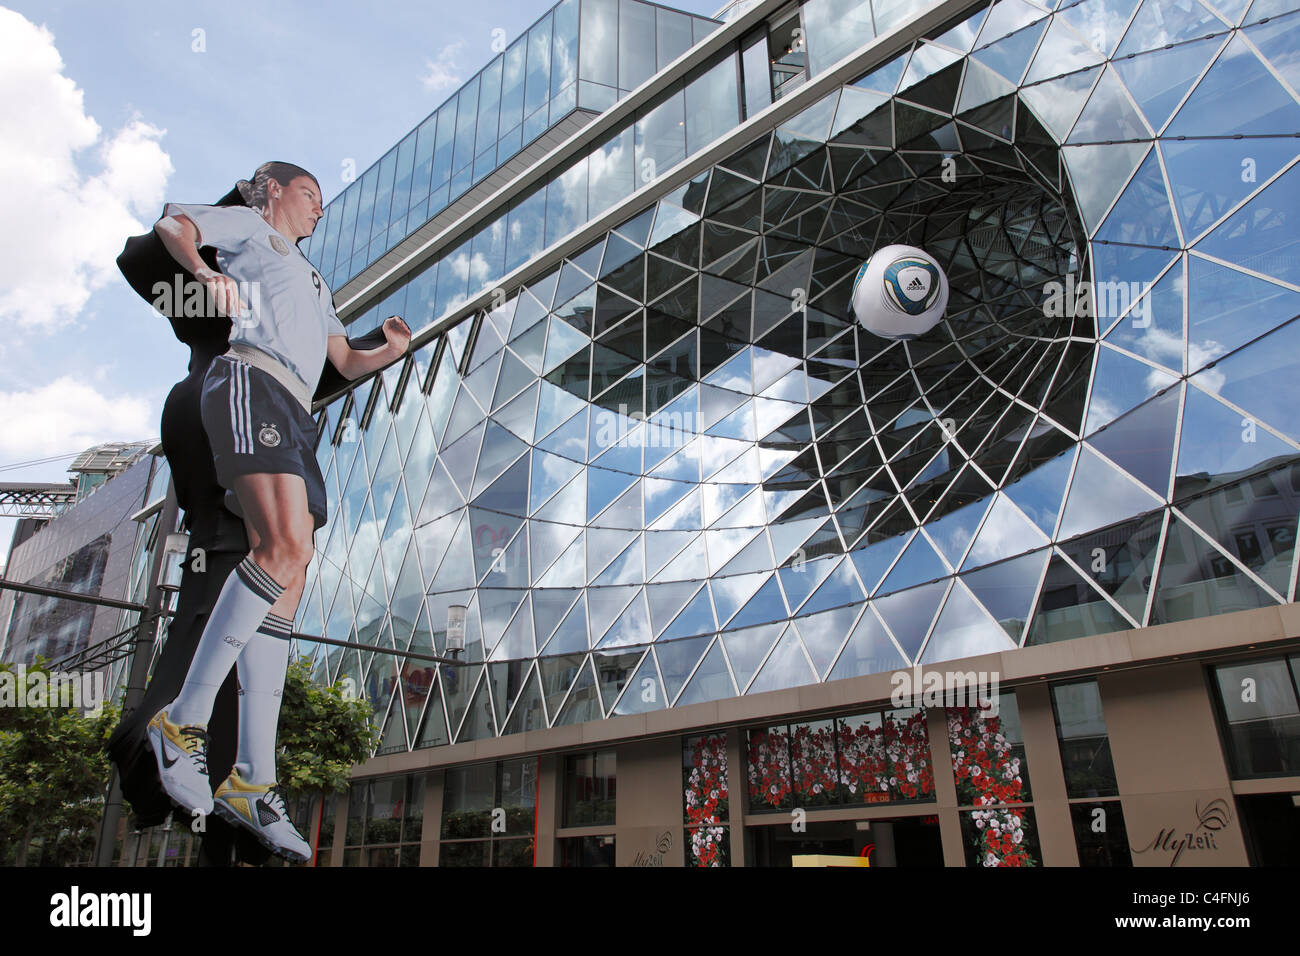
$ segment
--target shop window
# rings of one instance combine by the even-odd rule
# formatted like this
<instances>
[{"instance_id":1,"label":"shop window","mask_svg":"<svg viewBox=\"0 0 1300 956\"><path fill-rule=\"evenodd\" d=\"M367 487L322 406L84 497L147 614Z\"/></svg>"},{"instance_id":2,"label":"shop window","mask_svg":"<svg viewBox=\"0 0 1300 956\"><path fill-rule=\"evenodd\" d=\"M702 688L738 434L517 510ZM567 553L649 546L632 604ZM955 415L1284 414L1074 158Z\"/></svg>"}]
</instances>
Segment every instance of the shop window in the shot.
<instances>
[{"instance_id":1,"label":"shop window","mask_svg":"<svg viewBox=\"0 0 1300 956\"><path fill-rule=\"evenodd\" d=\"M570 755L565 759L564 791L565 795L564 827L611 825L615 824L616 798L616 767L614 750L593 753Z\"/></svg>"},{"instance_id":2,"label":"shop window","mask_svg":"<svg viewBox=\"0 0 1300 956\"><path fill-rule=\"evenodd\" d=\"M424 779L422 773L376 779L353 784L350 791L347 826L345 834L344 866L418 866L423 828ZM328 830L323 819L321 846L329 846L324 837L327 832L332 843L333 832L332 819ZM326 807L332 818L332 808Z\"/></svg>"},{"instance_id":3,"label":"shop window","mask_svg":"<svg viewBox=\"0 0 1300 956\"><path fill-rule=\"evenodd\" d=\"M537 794L537 760L533 758L478 765L450 770L445 774L439 865L445 867L532 867L535 862L535 825Z\"/></svg>"},{"instance_id":4,"label":"shop window","mask_svg":"<svg viewBox=\"0 0 1300 956\"><path fill-rule=\"evenodd\" d=\"M1265 659L1212 668L1212 682L1218 698L1218 710L1233 778L1246 778L1300 774L1300 696L1297 692L1297 680L1300 675L1300 654L1284 658Z\"/></svg>"},{"instance_id":5,"label":"shop window","mask_svg":"<svg viewBox=\"0 0 1300 956\"><path fill-rule=\"evenodd\" d=\"M1032 798L1022 732L1014 690L998 695L995 708L951 708L947 709L950 751L959 805L976 808L960 815L967 866L1039 866L1041 861L1033 809L1027 805Z\"/></svg>"},{"instance_id":6,"label":"shop window","mask_svg":"<svg viewBox=\"0 0 1300 956\"><path fill-rule=\"evenodd\" d=\"M1108 801L1071 803L1070 808L1071 819L1081 867L1132 867L1132 857L1124 822L1121 804L1118 800Z\"/></svg>"},{"instance_id":7,"label":"shop window","mask_svg":"<svg viewBox=\"0 0 1300 956\"><path fill-rule=\"evenodd\" d=\"M727 782L727 745L725 732L683 738L683 780L686 865L693 867L725 867L730 865L729 796Z\"/></svg>"},{"instance_id":8,"label":"shop window","mask_svg":"<svg viewBox=\"0 0 1300 956\"><path fill-rule=\"evenodd\" d=\"M934 777L924 710L913 708L887 711L751 730L748 734L748 762L749 806L751 812L883 803L916 802L934 800Z\"/></svg>"},{"instance_id":9,"label":"shop window","mask_svg":"<svg viewBox=\"0 0 1300 956\"><path fill-rule=\"evenodd\" d=\"M1089 680L1054 685L1051 689L1052 701L1066 784L1067 796L1071 798L1086 798L1118 795L1118 788L1097 681Z\"/></svg>"},{"instance_id":10,"label":"shop window","mask_svg":"<svg viewBox=\"0 0 1300 956\"><path fill-rule=\"evenodd\" d=\"M615 836L609 835L563 838L558 841L560 852L560 867L615 867Z\"/></svg>"}]
</instances>

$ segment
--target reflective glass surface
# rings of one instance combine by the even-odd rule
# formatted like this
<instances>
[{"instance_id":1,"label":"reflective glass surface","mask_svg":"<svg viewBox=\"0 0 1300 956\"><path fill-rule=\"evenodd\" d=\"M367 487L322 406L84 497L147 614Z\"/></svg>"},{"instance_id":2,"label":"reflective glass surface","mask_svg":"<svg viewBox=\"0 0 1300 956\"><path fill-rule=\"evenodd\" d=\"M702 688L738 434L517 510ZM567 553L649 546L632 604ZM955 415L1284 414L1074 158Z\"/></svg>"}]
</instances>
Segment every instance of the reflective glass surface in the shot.
<instances>
[{"instance_id":1,"label":"reflective glass surface","mask_svg":"<svg viewBox=\"0 0 1300 956\"><path fill-rule=\"evenodd\" d=\"M424 347L415 358L432 373L391 412L390 382L371 410L369 382L325 410L333 429L319 451L334 511L306 590L328 636L399 641L424 629L439 647L450 604L466 607L466 665L441 669L420 721L405 717L410 742L467 739L670 707L1284 602L1293 597L1297 516L1296 347L1294 149L1275 136L1195 141L1204 152L1184 162L1185 140L1161 132L1224 62L1228 79L1289 71L1220 20L1183 37L1202 59L1175 100L1175 70L1124 68L1165 48L1141 8L1121 36L1124 3L1089 0L1058 12L998 3L868 69L858 81L799 100L797 113L668 189L656 186L665 172L740 120L742 38L719 62L702 65L494 223L463 241L411 282L406 298L441 315L637 188L652 187L619 224L531 271L532 280ZM848 303L859 266L884 240L923 246L941 262L951 288L945 321L914 340L884 340L857 324ZM375 665L341 653L318 663L331 678ZM1205 164L1231 162L1240 188L1215 186ZM656 7L656 57L675 21ZM809 54L817 51L816 11L804 6ZM873 4L875 30L897 10Z\"/></svg>"}]
</instances>

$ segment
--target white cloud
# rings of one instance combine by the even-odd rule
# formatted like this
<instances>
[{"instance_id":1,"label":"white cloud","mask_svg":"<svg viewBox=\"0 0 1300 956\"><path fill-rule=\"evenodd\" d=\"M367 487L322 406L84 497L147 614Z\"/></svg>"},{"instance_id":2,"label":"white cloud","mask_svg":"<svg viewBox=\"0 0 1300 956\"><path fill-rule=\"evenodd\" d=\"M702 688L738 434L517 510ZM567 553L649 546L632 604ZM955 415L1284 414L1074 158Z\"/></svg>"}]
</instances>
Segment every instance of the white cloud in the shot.
<instances>
[{"instance_id":1,"label":"white cloud","mask_svg":"<svg viewBox=\"0 0 1300 956\"><path fill-rule=\"evenodd\" d=\"M456 88L461 82L459 71L456 65L456 57L464 45L464 41L458 40L443 47L435 60L425 60L426 72L420 79L427 92L433 93Z\"/></svg>"},{"instance_id":2,"label":"white cloud","mask_svg":"<svg viewBox=\"0 0 1300 956\"><path fill-rule=\"evenodd\" d=\"M146 440L158 434L159 422L154 404L143 397L123 394L113 387L104 392L72 376L64 376L30 391L0 391L0 420L6 424L0 431L0 463L8 464L81 451L101 442ZM50 466L60 473L70 461Z\"/></svg>"},{"instance_id":3,"label":"white cloud","mask_svg":"<svg viewBox=\"0 0 1300 956\"><path fill-rule=\"evenodd\" d=\"M94 291L118 274L114 261L127 237L145 230L135 214L151 216L162 203L166 182L174 167L159 143L164 131L137 118L108 136L85 110L83 91L68 77L51 33L12 11L0 8L0 143L0 222L29 226L0 232L0 322L30 329L51 330L72 320ZM93 161L100 171L87 175L79 167L78 159Z\"/></svg>"}]
</instances>

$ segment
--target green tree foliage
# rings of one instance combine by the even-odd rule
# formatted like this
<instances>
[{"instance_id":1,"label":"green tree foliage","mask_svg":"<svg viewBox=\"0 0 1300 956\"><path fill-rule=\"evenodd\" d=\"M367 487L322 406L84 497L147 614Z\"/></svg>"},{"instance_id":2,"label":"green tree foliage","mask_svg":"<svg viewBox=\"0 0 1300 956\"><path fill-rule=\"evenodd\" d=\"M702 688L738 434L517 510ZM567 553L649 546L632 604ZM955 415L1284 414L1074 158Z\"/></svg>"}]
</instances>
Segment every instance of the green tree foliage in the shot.
<instances>
[{"instance_id":1,"label":"green tree foliage","mask_svg":"<svg viewBox=\"0 0 1300 956\"><path fill-rule=\"evenodd\" d=\"M278 734L277 775L290 798L311 793L339 792L348 789L352 766L368 759L377 744L377 734L370 726L371 707L364 700L347 700L338 684L325 688L311 681L310 660L301 658L289 666L284 688Z\"/></svg>"},{"instance_id":2,"label":"green tree foliage","mask_svg":"<svg viewBox=\"0 0 1300 956\"><path fill-rule=\"evenodd\" d=\"M98 716L84 716L77 708L61 708L48 701L46 706L0 706L0 865L20 865L37 862L46 866L58 866L90 857L97 836L110 764L103 747L118 719L118 709L106 704ZM27 684L38 673L49 676L42 660L26 668ZM11 665L3 664L0 671L14 671ZM37 853L35 843L39 843L39 861L29 854Z\"/></svg>"}]
</instances>

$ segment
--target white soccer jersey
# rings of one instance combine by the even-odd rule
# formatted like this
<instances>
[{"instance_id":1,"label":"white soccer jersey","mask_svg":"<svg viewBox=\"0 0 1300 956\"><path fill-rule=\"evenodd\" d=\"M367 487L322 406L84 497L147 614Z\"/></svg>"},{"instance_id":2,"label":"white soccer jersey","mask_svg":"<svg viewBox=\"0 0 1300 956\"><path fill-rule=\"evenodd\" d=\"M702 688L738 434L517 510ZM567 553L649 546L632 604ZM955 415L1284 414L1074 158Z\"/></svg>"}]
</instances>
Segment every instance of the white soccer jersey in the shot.
<instances>
[{"instance_id":1,"label":"white soccer jersey","mask_svg":"<svg viewBox=\"0 0 1300 956\"><path fill-rule=\"evenodd\" d=\"M253 347L276 357L304 384L308 395L315 389L326 359L327 337L347 334L334 309L331 290L296 245L274 229L255 209L245 206L216 206L167 203L163 216L183 214L196 224L200 234L199 245L215 247L220 270L240 284L240 297L249 308L248 314L232 320L230 343Z\"/></svg>"}]
</instances>

